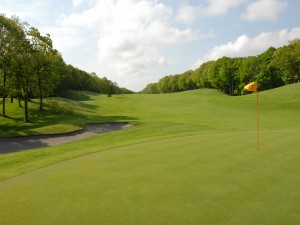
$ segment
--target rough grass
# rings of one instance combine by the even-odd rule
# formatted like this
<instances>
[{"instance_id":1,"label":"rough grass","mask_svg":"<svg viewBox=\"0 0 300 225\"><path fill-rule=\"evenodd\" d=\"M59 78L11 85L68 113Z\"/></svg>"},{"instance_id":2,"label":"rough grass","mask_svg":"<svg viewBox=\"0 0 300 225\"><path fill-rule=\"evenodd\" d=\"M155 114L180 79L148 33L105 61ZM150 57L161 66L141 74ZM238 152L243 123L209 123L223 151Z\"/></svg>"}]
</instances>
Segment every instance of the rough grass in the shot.
<instances>
[{"instance_id":1,"label":"rough grass","mask_svg":"<svg viewBox=\"0 0 300 225\"><path fill-rule=\"evenodd\" d=\"M229 97L212 90L200 90L176 94L156 95L125 95L108 97L91 95L90 99L74 103L91 105L90 112L84 112L83 107L78 108L81 114L90 115L88 120L104 118L134 123L135 127L127 130L99 135L77 142L54 147L9 154L0 156L0 168L2 179L0 183L0 218L1 224L165 224L254 224L296 225L300 220L300 184L299 141L300 120L298 114L300 107L298 99L300 85L296 84L269 91L260 93L261 119L261 147L256 151L256 123L255 94L241 97Z\"/></svg>"}]
</instances>

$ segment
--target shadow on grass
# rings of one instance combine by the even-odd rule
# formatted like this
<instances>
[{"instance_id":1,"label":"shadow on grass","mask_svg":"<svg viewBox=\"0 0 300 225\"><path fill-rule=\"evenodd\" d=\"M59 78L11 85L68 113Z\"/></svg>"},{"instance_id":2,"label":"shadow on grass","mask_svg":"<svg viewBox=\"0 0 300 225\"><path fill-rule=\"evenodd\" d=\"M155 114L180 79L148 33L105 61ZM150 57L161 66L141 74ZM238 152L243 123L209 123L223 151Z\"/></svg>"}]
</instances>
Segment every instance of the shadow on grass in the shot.
<instances>
[{"instance_id":1,"label":"shadow on grass","mask_svg":"<svg viewBox=\"0 0 300 225\"><path fill-rule=\"evenodd\" d=\"M92 123L116 123L120 122L125 123L129 123L138 120L138 118L123 116L105 116L99 115L97 109L100 107L83 102L80 102L58 98L54 101L50 100L45 101L44 110L40 112L38 101L30 102L29 113L29 123L25 123L23 120L23 115L20 114L15 117L5 118L0 126L0 137L10 137L34 135L62 133L74 131L82 128L85 124Z\"/></svg>"},{"instance_id":2,"label":"shadow on grass","mask_svg":"<svg viewBox=\"0 0 300 225\"><path fill-rule=\"evenodd\" d=\"M70 100L66 99L56 98L56 101L50 100L46 103L44 103L44 108L50 110L54 112L66 112L73 111L77 110L87 112L95 112L95 110L100 108L100 106L90 104L83 102ZM72 107L68 107L68 104L72 105L70 106Z\"/></svg>"},{"instance_id":3,"label":"shadow on grass","mask_svg":"<svg viewBox=\"0 0 300 225\"><path fill-rule=\"evenodd\" d=\"M104 116L82 117L79 115L72 116L68 115L62 116L59 118L55 118L54 119L52 115L48 115L43 117L43 119L39 118L38 120L35 120L31 117L32 122L26 123L22 121L18 121L17 123L13 123L5 124L0 126L0 137L9 137L26 136L30 135L33 136L43 134L50 134L70 132L78 130L86 124L97 123L130 123L138 120L137 118L125 116ZM77 116L77 119L73 118Z\"/></svg>"},{"instance_id":4,"label":"shadow on grass","mask_svg":"<svg viewBox=\"0 0 300 225\"><path fill-rule=\"evenodd\" d=\"M95 96L100 95L97 93L82 91L67 91L63 93L62 93L61 97L72 100L79 101L86 101L93 100L95 99L91 98L91 96Z\"/></svg>"},{"instance_id":5,"label":"shadow on grass","mask_svg":"<svg viewBox=\"0 0 300 225\"><path fill-rule=\"evenodd\" d=\"M41 135L36 136L16 137L0 138L0 154L3 154L15 152L31 149L40 148L48 146L53 146L66 143L72 142L78 140L98 134L108 132L129 128L132 126L130 124L118 123L103 123L99 124L91 124L85 125L83 129L76 131L63 134Z\"/></svg>"},{"instance_id":6,"label":"shadow on grass","mask_svg":"<svg viewBox=\"0 0 300 225\"><path fill-rule=\"evenodd\" d=\"M31 149L45 147L49 146L48 144L34 137L17 137L13 138L0 138L0 154L4 154L9 153L16 152L27 149Z\"/></svg>"}]
</instances>

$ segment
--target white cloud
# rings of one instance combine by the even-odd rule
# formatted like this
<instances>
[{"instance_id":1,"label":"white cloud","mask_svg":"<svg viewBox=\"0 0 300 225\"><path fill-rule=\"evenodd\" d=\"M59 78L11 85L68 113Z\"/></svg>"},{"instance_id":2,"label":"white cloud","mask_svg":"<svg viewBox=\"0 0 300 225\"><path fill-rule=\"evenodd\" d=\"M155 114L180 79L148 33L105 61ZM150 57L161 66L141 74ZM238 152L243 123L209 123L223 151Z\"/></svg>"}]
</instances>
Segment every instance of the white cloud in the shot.
<instances>
[{"instance_id":1,"label":"white cloud","mask_svg":"<svg viewBox=\"0 0 300 225\"><path fill-rule=\"evenodd\" d=\"M73 0L72 2L74 7L77 7L81 5L84 1L85 0Z\"/></svg>"},{"instance_id":2,"label":"white cloud","mask_svg":"<svg viewBox=\"0 0 300 225\"><path fill-rule=\"evenodd\" d=\"M58 49L61 52L68 52L68 51L78 47L87 44L87 40L84 35L81 35L81 30L77 29L78 28L66 27L44 27L39 30L44 33L50 33L51 37L52 41L53 39L54 48Z\"/></svg>"},{"instance_id":3,"label":"white cloud","mask_svg":"<svg viewBox=\"0 0 300 225\"><path fill-rule=\"evenodd\" d=\"M171 8L156 0L121 0L117 1L109 0L98 0L93 6L79 13L73 13L69 15L65 15L58 20L58 24L62 30L67 27L67 32L62 33L62 40L56 39L56 43L60 42L63 48L75 48L83 44L88 42L88 38L82 35L84 32L97 37L99 68L103 68L111 73L120 77L125 77L146 80L145 77L150 75L153 68L161 67L167 65L167 60L162 53L162 49L178 44L189 42L202 37L188 28L178 28L172 24L173 12ZM66 41L69 37L77 38L69 41L69 46L63 46ZM76 47L77 40L79 41Z\"/></svg>"},{"instance_id":4,"label":"white cloud","mask_svg":"<svg viewBox=\"0 0 300 225\"><path fill-rule=\"evenodd\" d=\"M27 21L31 20L40 21L46 18L45 13L49 7L50 3L48 0L46 0L42 2L40 1L30 0L30 2L18 2L5 0L2 2L1 0L0 11L1 13L6 12L4 13L8 16L16 15L21 18L22 21Z\"/></svg>"},{"instance_id":5,"label":"white cloud","mask_svg":"<svg viewBox=\"0 0 300 225\"><path fill-rule=\"evenodd\" d=\"M192 23L195 19L200 11L201 10L197 7L191 6L187 4L184 5L179 8L179 9L177 17L177 20L187 24Z\"/></svg>"},{"instance_id":6,"label":"white cloud","mask_svg":"<svg viewBox=\"0 0 300 225\"><path fill-rule=\"evenodd\" d=\"M245 0L225 0L227 1L221 0L207 0L207 6L203 6L203 4L198 6L192 6L186 3L181 6L178 11L177 20L187 24L191 23L200 15L204 15L209 17L214 16L218 16L227 14L230 9L235 8L242 4Z\"/></svg>"},{"instance_id":7,"label":"white cloud","mask_svg":"<svg viewBox=\"0 0 300 225\"><path fill-rule=\"evenodd\" d=\"M239 6L245 0L208 0L209 4L208 6L202 8L201 11L203 13L208 16L212 16L225 15L231 8L235 8Z\"/></svg>"},{"instance_id":8,"label":"white cloud","mask_svg":"<svg viewBox=\"0 0 300 225\"><path fill-rule=\"evenodd\" d=\"M287 8L288 4L279 0L259 0L247 6L246 13L242 14L242 18L248 21L270 21L274 22L278 20L279 18L279 14Z\"/></svg>"},{"instance_id":9,"label":"white cloud","mask_svg":"<svg viewBox=\"0 0 300 225\"><path fill-rule=\"evenodd\" d=\"M264 32L257 36L253 38L251 38L244 34L240 36L234 41L223 45L215 46L208 54L201 58L197 60L193 66L194 69L198 67L203 63L212 60L216 60L224 56L233 57L244 57L248 56L257 55L265 51L270 47L280 47L284 45L288 44L288 41L298 38L300 38L300 27L296 27L291 30L284 29L277 32Z\"/></svg>"}]
</instances>

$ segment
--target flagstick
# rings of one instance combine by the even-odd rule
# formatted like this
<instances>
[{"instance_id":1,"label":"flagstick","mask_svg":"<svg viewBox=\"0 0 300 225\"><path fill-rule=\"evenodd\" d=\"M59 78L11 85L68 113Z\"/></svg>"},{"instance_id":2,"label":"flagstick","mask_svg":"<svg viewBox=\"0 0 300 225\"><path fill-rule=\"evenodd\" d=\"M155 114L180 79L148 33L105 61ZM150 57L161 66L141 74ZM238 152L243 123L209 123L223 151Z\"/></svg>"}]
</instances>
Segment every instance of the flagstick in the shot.
<instances>
[{"instance_id":1,"label":"flagstick","mask_svg":"<svg viewBox=\"0 0 300 225\"><path fill-rule=\"evenodd\" d=\"M259 108L258 93L258 87L256 91L257 97L256 105L257 111L257 151L259 148L259 135L260 137L259 132Z\"/></svg>"},{"instance_id":2,"label":"flagstick","mask_svg":"<svg viewBox=\"0 0 300 225\"><path fill-rule=\"evenodd\" d=\"M259 85L257 81L256 82L252 82L248 84L245 87L244 85L244 90L253 92L256 91L257 97L256 105L257 113L257 150L259 149L260 141L260 119L259 104L258 93Z\"/></svg>"}]
</instances>

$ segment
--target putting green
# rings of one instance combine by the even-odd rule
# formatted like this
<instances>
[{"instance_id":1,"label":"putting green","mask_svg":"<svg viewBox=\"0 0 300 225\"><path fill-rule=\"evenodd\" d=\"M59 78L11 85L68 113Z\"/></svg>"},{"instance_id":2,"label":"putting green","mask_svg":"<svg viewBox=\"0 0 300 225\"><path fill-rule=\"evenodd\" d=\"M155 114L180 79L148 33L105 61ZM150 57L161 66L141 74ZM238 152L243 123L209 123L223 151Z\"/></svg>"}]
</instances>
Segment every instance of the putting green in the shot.
<instances>
[{"instance_id":1,"label":"putting green","mask_svg":"<svg viewBox=\"0 0 300 225\"><path fill-rule=\"evenodd\" d=\"M67 101L68 112L51 120L51 107L45 122L20 128L24 133L28 133L28 129L39 129L39 133L49 126L56 125L64 128L90 121L107 122L128 122L136 124L133 128L94 136L83 140L58 146L9 154L0 155L0 225L35 225L46 224L63 225L68 224L143 225L176 224L233 225L298 225L300 220L300 156L300 141L299 137L300 125L299 109L300 83L280 88L260 93L261 127L261 138L260 149L256 150L256 95L251 95L236 97L230 97L213 90L198 90L174 94L150 95L120 95L109 98L105 96L84 94L90 96L90 100L79 102L62 99L52 99L52 104L61 103L54 110L65 110L64 106ZM5 126L19 128L18 123ZM14 123L4 118L0 119L4 122ZM70 120L62 120L68 116ZM37 114L37 118L43 118Z\"/></svg>"},{"instance_id":2,"label":"putting green","mask_svg":"<svg viewBox=\"0 0 300 225\"><path fill-rule=\"evenodd\" d=\"M6 225L15 224L56 224L163 224L261 224L296 225L300 220L300 193L299 189L300 181L299 176L300 172L299 155L300 140L293 135L300 130L262 131L262 141L260 150L256 150L255 132L227 132L203 134L155 141L131 145L97 153L70 160L0 182L0 213L1 223Z\"/></svg>"}]
</instances>

